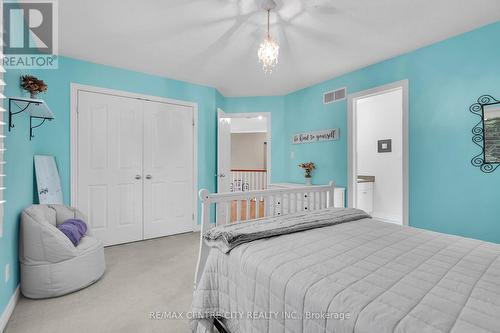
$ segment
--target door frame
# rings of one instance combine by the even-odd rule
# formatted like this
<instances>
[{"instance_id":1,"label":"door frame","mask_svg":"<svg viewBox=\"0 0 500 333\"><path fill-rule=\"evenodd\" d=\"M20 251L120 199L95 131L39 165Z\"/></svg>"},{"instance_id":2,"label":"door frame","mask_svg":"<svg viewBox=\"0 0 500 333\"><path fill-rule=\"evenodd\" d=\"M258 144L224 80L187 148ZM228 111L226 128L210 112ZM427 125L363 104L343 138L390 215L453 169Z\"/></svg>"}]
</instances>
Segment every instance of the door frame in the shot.
<instances>
[{"instance_id":1,"label":"door frame","mask_svg":"<svg viewBox=\"0 0 500 333\"><path fill-rule=\"evenodd\" d=\"M272 134L271 130L272 126L272 116L271 112L247 112L243 113L235 112L228 112L221 108L217 108L217 113L220 109L220 111L224 112L227 118L253 118L261 116L267 119L266 123L267 145L266 164L267 162L267 185L271 184L272 164ZM218 173L218 165L217 169L216 178ZM218 142L217 145L217 152L218 150ZM217 178L215 182L218 182Z\"/></svg>"},{"instance_id":2,"label":"door frame","mask_svg":"<svg viewBox=\"0 0 500 333\"><path fill-rule=\"evenodd\" d=\"M193 108L193 191L192 200L193 216L192 227L193 231L199 230L198 219L198 127L198 103L184 101L162 97L100 87L80 84L71 82L70 85L70 174L70 205L76 207L77 202L78 148L78 119L77 115L78 101L78 92L81 91L136 99L155 102L179 105L185 106Z\"/></svg>"},{"instance_id":3,"label":"door frame","mask_svg":"<svg viewBox=\"0 0 500 333\"><path fill-rule=\"evenodd\" d=\"M355 190L356 186L356 174L357 160L355 152L356 142L356 100L385 93L402 88L402 107L403 111L402 118L403 142L403 217L402 225L409 225L409 125L409 100L408 96L409 92L409 81L407 79L379 86L348 95L348 207L354 207L356 196Z\"/></svg>"}]
</instances>

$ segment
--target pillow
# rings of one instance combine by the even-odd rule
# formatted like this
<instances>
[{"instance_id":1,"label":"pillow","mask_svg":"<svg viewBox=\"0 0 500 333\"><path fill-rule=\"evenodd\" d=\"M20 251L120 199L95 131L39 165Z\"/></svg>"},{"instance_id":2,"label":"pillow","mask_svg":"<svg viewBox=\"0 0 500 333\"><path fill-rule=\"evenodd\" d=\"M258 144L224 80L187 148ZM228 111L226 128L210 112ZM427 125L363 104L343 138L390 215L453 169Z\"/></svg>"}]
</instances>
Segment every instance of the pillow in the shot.
<instances>
[{"instance_id":1,"label":"pillow","mask_svg":"<svg viewBox=\"0 0 500 333\"><path fill-rule=\"evenodd\" d=\"M57 227L60 231L66 235L74 245L76 247L79 243L82 237L86 234L87 228L86 223L79 219L68 219Z\"/></svg>"}]
</instances>

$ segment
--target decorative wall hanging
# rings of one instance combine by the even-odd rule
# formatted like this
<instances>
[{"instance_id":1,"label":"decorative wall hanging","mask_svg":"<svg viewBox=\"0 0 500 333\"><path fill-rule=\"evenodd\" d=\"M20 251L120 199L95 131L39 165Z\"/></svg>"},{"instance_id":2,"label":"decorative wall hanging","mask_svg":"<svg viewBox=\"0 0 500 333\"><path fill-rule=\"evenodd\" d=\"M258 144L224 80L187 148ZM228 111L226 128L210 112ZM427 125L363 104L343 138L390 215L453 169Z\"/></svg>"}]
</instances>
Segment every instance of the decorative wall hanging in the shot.
<instances>
[{"instance_id":1,"label":"decorative wall hanging","mask_svg":"<svg viewBox=\"0 0 500 333\"><path fill-rule=\"evenodd\" d=\"M339 128L334 129L328 129L317 131L308 132L295 134L292 138L292 143L295 144L310 143L314 142L339 140Z\"/></svg>"},{"instance_id":2,"label":"decorative wall hanging","mask_svg":"<svg viewBox=\"0 0 500 333\"><path fill-rule=\"evenodd\" d=\"M378 153L383 153L392 152L392 139L385 139L383 140L378 140L378 145L377 143L378 149Z\"/></svg>"},{"instance_id":3,"label":"decorative wall hanging","mask_svg":"<svg viewBox=\"0 0 500 333\"><path fill-rule=\"evenodd\" d=\"M468 110L474 114L480 117L480 121L473 127L472 132L473 135L472 140L475 144L481 148L481 152L472 158L471 163L485 173L490 173L496 170L500 164L500 101L489 95L484 95L478 98L477 103L472 104Z\"/></svg>"}]
</instances>

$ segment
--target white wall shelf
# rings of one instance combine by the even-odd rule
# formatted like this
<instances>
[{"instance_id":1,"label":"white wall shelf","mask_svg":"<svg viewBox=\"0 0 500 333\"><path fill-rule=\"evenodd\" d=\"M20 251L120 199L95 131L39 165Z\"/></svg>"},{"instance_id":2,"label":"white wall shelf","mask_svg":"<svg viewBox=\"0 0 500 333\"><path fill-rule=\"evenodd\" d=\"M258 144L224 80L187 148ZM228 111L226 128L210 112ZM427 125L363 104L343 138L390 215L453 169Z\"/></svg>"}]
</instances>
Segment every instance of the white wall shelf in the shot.
<instances>
[{"instance_id":1,"label":"white wall shelf","mask_svg":"<svg viewBox=\"0 0 500 333\"><path fill-rule=\"evenodd\" d=\"M19 114L23 112L27 112L29 116L30 120L30 130L29 137L30 141L34 136L33 133L33 129L41 126L46 120L50 121L54 119L54 115L44 100L39 99L16 97L12 97L14 98L9 98L9 132L14 128L13 116ZM37 125L33 125L33 119L42 119ZM12 109L14 105L16 108Z\"/></svg>"}]
</instances>

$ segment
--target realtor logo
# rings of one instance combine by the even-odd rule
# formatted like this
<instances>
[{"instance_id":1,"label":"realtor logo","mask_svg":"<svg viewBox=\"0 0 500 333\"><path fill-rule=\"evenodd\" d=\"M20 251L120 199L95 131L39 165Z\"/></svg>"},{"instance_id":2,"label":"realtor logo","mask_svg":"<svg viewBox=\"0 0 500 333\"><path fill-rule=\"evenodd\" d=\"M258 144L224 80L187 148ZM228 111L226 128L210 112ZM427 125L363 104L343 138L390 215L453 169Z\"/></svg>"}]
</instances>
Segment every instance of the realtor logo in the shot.
<instances>
[{"instance_id":1,"label":"realtor logo","mask_svg":"<svg viewBox=\"0 0 500 333\"><path fill-rule=\"evenodd\" d=\"M57 2L49 0L42 1L32 0L18 0L16 1L5 1L3 11L3 39L4 43L3 50L4 54L3 65L7 68L18 68L57 69L58 42L57 37Z\"/></svg>"}]
</instances>

